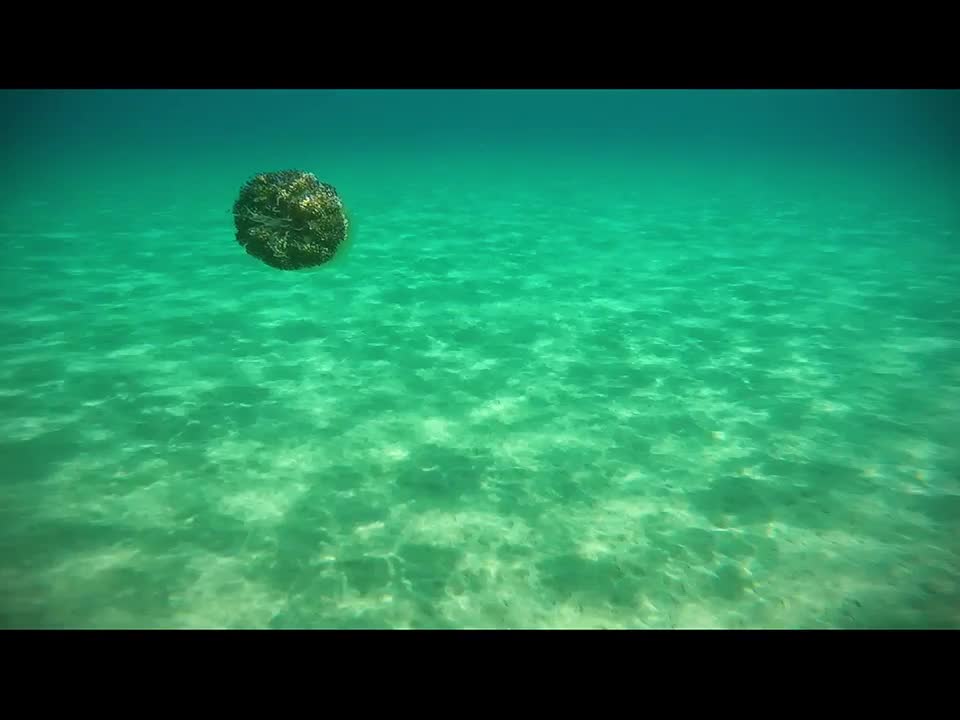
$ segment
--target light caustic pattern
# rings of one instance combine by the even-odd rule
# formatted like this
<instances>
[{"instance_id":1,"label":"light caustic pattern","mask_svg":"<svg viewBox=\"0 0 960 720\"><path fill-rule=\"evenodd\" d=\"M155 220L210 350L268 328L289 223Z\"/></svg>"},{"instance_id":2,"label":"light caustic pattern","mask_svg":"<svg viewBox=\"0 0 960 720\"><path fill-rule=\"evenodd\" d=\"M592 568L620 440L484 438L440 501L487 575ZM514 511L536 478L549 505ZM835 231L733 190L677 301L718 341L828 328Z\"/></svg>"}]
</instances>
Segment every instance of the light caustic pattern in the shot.
<instances>
[{"instance_id":1,"label":"light caustic pattern","mask_svg":"<svg viewBox=\"0 0 960 720\"><path fill-rule=\"evenodd\" d=\"M349 194L364 227L348 262L325 274L274 273L238 253L220 216L178 225L173 207L144 227L116 203L107 225L50 226L44 234L8 221L2 241L8 246L0 363L0 441L4 461L0 532L0 619L5 627L429 627L560 628L919 627L960 625L960 515L958 258L944 251L956 228L861 202L825 208L786 200L746 203L722 197L654 206L623 190L557 206L566 188L443 191L413 186L393 192L387 205L372 191Z\"/></svg>"}]
</instances>

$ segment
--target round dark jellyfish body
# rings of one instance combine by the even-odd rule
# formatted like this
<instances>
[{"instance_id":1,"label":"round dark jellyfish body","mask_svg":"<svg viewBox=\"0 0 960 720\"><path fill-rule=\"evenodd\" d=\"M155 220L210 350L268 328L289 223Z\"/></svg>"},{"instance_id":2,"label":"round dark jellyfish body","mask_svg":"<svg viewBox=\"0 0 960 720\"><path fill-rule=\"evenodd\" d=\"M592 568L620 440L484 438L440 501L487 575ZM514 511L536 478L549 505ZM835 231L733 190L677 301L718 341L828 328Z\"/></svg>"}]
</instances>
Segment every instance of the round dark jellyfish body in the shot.
<instances>
[{"instance_id":1,"label":"round dark jellyfish body","mask_svg":"<svg viewBox=\"0 0 960 720\"><path fill-rule=\"evenodd\" d=\"M349 231L349 221L338 193L332 185L320 181L311 173L295 170L285 170L258 174L244 184L233 207L237 242L251 255L271 267L283 270L296 270L314 267L330 262L345 246Z\"/></svg>"}]
</instances>

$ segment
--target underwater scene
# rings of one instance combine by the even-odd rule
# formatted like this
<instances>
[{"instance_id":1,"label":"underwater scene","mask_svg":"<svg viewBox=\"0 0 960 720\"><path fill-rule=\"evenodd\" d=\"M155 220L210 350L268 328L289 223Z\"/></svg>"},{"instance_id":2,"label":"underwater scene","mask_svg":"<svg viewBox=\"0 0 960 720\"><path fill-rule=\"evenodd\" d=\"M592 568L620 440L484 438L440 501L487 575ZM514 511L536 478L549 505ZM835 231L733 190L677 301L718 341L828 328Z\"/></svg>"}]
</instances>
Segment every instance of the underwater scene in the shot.
<instances>
[{"instance_id":1,"label":"underwater scene","mask_svg":"<svg viewBox=\"0 0 960 720\"><path fill-rule=\"evenodd\" d=\"M0 627L58 629L766 629L960 628L960 92L914 90L124 90L0 91L4 173L0 197Z\"/></svg>"}]
</instances>

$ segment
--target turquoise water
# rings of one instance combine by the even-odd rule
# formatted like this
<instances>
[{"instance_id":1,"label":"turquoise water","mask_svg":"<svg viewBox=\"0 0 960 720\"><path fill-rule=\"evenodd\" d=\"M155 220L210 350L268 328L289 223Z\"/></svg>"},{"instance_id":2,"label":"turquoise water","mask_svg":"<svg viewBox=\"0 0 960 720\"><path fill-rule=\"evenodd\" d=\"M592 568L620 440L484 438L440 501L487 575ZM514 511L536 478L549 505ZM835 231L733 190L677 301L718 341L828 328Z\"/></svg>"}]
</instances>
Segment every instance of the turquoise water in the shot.
<instances>
[{"instance_id":1,"label":"turquoise water","mask_svg":"<svg viewBox=\"0 0 960 720\"><path fill-rule=\"evenodd\" d=\"M956 169L957 93L835 93L127 92L2 94L5 164L0 221L0 626L11 628L785 628L960 627L960 186ZM234 240L230 208L242 183L257 171L307 169L338 188L355 228L349 255L331 267L285 274L246 256Z\"/></svg>"}]
</instances>

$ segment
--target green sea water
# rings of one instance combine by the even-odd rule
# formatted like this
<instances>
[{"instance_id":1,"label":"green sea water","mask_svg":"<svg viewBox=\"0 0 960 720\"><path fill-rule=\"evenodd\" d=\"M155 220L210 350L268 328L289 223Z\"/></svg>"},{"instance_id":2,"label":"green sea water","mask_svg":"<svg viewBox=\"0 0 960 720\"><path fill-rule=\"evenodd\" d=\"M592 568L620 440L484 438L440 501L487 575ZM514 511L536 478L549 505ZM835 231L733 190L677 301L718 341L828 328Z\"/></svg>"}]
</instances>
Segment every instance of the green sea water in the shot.
<instances>
[{"instance_id":1,"label":"green sea water","mask_svg":"<svg viewBox=\"0 0 960 720\"><path fill-rule=\"evenodd\" d=\"M667 91L9 92L1 93L0 266L0 628L959 628L960 624L960 202L957 92ZM299 272L276 271L245 254L235 240L230 208L243 182L260 171L306 169L337 188L353 220L350 253L332 266Z\"/></svg>"}]
</instances>

